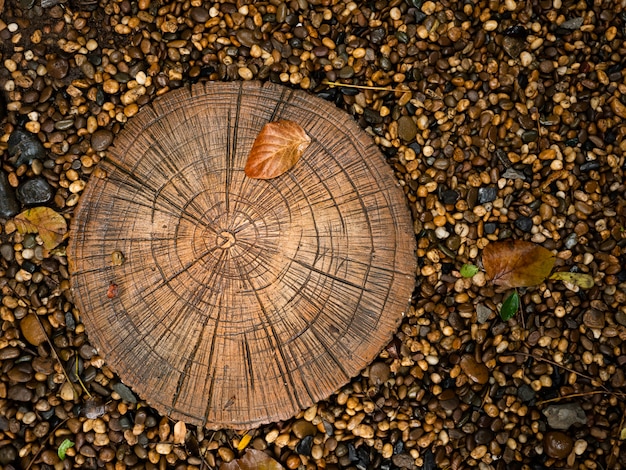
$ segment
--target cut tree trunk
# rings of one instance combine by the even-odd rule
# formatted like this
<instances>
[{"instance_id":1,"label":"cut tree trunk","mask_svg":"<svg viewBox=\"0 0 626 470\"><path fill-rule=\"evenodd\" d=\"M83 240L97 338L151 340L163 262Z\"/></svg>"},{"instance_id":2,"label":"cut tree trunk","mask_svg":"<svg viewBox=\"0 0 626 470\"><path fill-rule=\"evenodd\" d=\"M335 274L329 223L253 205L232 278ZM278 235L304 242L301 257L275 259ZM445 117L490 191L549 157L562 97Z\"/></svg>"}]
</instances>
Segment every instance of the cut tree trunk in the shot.
<instances>
[{"instance_id":1,"label":"cut tree trunk","mask_svg":"<svg viewBox=\"0 0 626 470\"><path fill-rule=\"evenodd\" d=\"M100 164L107 177L91 179L76 211L68 249L73 295L89 336L112 369L148 403L174 419L211 428L249 428L287 418L336 391L372 361L392 337L408 307L416 278L415 238L405 196L378 148L347 114L315 96L272 84L211 82L168 93L140 111L126 125ZM244 173L246 159L257 134L266 123L281 119L295 121L313 140L297 164L282 176L268 180L250 179Z\"/></svg>"}]
</instances>

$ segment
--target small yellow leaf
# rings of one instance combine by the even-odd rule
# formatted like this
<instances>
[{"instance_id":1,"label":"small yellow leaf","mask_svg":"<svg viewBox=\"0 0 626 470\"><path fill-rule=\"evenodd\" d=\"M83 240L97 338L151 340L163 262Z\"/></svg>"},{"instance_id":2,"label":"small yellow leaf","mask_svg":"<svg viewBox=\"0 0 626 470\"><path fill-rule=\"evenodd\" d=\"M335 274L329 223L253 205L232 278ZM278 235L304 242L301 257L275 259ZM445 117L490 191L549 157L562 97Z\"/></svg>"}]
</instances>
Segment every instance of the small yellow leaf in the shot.
<instances>
[{"instance_id":1,"label":"small yellow leaf","mask_svg":"<svg viewBox=\"0 0 626 470\"><path fill-rule=\"evenodd\" d=\"M624 429L623 427L620 433L620 440L626 440L626 426Z\"/></svg>"},{"instance_id":2,"label":"small yellow leaf","mask_svg":"<svg viewBox=\"0 0 626 470\"><path fill-rule=\"evenodd\" d=\"M297 162L311 143L311 139L300 125L292 121L286 120L281 120L267 123L258 134L252 146L244 170L247 177L258 179L269 179L277 177L291 169Z\"/></svg>"},{"instance_id":3,"label":"small yellow leaf","mask_svg":"<svg viewBox=\"0 0 626 470\"><path fill-rule=\"evenodd\" d=\"M251 434L247 433L241 438L241 439L238 445L237 446L237 451L241 451L247 447L251 440L252 436Z\"/></svg>"},{"instance_id":4,"label":"small yellow leaf","mask_svg":"<svg viewBox=\"0 0 626 470\"><path fill-rule=\"evenodd\" d=\"M174 426L174 444L184 444L185 442L187 430L186 428L186 424L182 421L178 421Z\"/></svg>"},{"instance_id":5,"label":"small yellow leaf","mask_svg":"<svg viewBox=\"0 0 626 470\"><path fill-rule=\"evenodd\" d=\"M38 233L41 238L46 249L51 250L58 246L63 240L67 232L67 223L64 217L50 208L46 207L36 207L27 210L15 216L14 222L19 233Z\"/></svg>"},{"instance_id":6,"label":"small yellow leaf","mask_svg":"<svg viewBox=\"0 0 626 470\"><path fill-rule=\"evenodd\" d=\"M588 274L563 271L564 272L556 272L551 275L550 279L556 280L560 280L564 282L570 283L584 289L591 289L594 285L594 281L592 276Z\"/></svg>"}]
</instances>

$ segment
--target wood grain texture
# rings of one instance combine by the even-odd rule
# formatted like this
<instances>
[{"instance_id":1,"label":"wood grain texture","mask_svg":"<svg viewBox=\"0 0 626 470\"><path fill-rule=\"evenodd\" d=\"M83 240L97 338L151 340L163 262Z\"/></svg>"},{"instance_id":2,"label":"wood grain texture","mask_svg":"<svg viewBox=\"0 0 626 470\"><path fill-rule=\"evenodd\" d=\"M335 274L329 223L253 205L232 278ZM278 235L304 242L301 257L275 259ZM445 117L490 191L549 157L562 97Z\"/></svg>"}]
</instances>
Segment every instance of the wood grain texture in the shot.
<instances>
[{"instance_id":1,"label":"wood grain texture","mask_svg":"<svg viewBox=\"0 0 626 470\"><path fill-rule=\"evenodd\" d=\"M272 84L210 82L171 92L156 100L128 122L100 164L108 177L91 179L73 218L68 252L73 294L92 342L125 383L159 411L175 419L212 428L248 428L289 417L334 392L362 370L390 340L410 302L416 273L415 240L405 197L378 148L347 114L319 98ZM313 140L296 166L278 178L262 181L245 177L244 166L253 141L265 123L280 119L296 121ZM115 266L110 256L119 250L126 262ZM111 282L118 288L115 298L106 297Z\"/></svg>"}]
</instances>

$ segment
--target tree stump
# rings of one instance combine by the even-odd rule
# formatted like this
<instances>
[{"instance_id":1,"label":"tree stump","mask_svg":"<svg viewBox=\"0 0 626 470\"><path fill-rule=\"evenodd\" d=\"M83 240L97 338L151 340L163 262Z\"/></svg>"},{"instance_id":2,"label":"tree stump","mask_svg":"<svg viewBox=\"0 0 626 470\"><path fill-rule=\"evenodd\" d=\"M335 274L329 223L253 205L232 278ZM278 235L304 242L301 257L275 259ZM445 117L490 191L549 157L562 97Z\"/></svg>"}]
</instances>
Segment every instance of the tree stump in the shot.
<instances>
[{"instance_id":1,"label":"tree stump","mask_svg":"<svg viewBox=\"0 0 626 470\"><path fill-rule=\"evenodd\" d=\"M317 97L272 84L212 82L170 92L144 108L128 122L100 163L106 177L91 178L73 219L68 250L73 295L90 339L113 370L149 404L174 419L211 428L251 428L264 423L285 419L336 391L371 362L392 337L410 303L416 273L415 242L409 210L402 190L378 148L347 114ZM244 166L255 137L266 123L280 119L292 120L304 128L313 141L295 167L276 179L258 180L245 177Z\"/></svg>"}]
</instances>

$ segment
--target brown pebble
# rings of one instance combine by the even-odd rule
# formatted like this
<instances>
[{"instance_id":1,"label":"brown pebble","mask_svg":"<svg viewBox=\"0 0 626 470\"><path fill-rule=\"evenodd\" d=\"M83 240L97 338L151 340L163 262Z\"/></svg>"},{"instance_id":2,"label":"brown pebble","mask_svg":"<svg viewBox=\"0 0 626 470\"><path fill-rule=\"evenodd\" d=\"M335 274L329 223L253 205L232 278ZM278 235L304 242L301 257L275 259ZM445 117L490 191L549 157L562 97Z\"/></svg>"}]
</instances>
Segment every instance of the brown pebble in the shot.
<instances>
[{"instance_id":1,"label":"brown pebble","mask_svg":"<svg viewBox=\"0 0 626 470\"><path fill-rule=\"evenodd\" d=\"M69 63L64 59L59 57L55 57L47 62L46 66L46 70L49 76L56 79L63 79L68 74L69 68Z\"/></svg>"},{"instance_id":2,"label":"brown pebble","mask_svg":"<svg viewBox=\"0 0 626 470\"><path fill-rule=\"evenodd\" d=\"M401 116L398 120L398 136L407 143L415 139L417 132L417 127L414 121L410 116Z\"/></svg>"},{"instance_id":3,"label":"brown pebble","mask_svg":"<svg viewBox=\"0 0 626 470\"><path fill-rule=\"evenodd\" d=\"M113 139L113 133L109 130L105 129L101 129L92 134L91 140L91 145L94 151L104 151L112 143Z\"/></svg>"},{"instance_id":4,"label":"brown pebble","mask_svg":"<svg viewBox=\"0 0 626 470\"><path fill-rule=\"evenodd\" d=\"M207 21L210 17L208 10L202 7L194 7L190 9L190 16L192 20L199 23L203 23Z\"/></svg>"},{"instance_id":5,"label":"brown pebble","mask_svg":"<svg viewBox=\"0 0 626 470\"><path fill-rule=\"evenodd\" d=\"M461 358L460 364L461 368L466 375L475 382L481 384L486 384L488 380L489 376L489 371L487 367L483 364L476 361L473 356L466 355Z\"/></svg>"},{"instance_id":6,"label":"brown pebble","mask_svg":"<svg viewBox=\"0 0 626 470\"><path fill-rule=\"evenodd\" d=\"M557 459L564 459L569 455L573 447L573 439L562 432L556 431L552 431L545 434L543 442L544 450L548 456Z\"/></svg>"},{"instance_id":7,"label":"brown pebble","mask_svg":"<svg viewBox=\"0 0 626 470\"><path fill-rule=\"evenodd\" d=\"M374 385L378 385L382 384L388 380L390 375L390 367L383 362L374 362L370 367L369 375L369 379L370 383Z\"/></svg>"},{"instance_id":8,"label":"brown pebble","mask_svg":"<svg viewBox=\"0 0 626 470\"><path fill-rule=\"evenodd\" d=\"M305 420L301 419L302 420L298 420L293 424L292 429L293 434L298 438L301 439L307 436L315 434L316 430L315 426L309 422Z\"/></svg>"},{"instance_id":9,"label":"brown pebble","mask_svg":"<svg viewBox=\"0 0 626 470\"><path fill-rule=\"evenodd\" d=\"M20 327L22 334L27 341L34 346L38 346L46 341L46 332L43 330L39 321L35 314L29 314L20 321Z\"/></svg>"},{"instance_id":10,"label":"brown pebble","mask_svg":"<svg viewBox=\"0 0 626 470\"><path fill-rule=\"evenodd\" d=\"M587 327L600 329L604 328L605 324L605 314L595 309L591 309L584 313L583 318L583 322Z\"/></svg>"}]
</instances>

